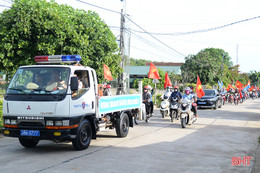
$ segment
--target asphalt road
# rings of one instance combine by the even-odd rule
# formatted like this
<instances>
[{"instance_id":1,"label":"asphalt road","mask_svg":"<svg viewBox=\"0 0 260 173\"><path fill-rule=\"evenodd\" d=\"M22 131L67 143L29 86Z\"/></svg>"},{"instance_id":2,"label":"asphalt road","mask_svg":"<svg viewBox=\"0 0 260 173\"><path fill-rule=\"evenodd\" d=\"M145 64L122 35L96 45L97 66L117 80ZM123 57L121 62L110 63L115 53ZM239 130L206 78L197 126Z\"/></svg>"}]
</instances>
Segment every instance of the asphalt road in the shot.
<instances>
[{"instance_id":1,"label":"asphalt road","mask_svg":"<svg viewBox=\"0 0 260 173\"><path fill-rule=\"evenodd\" d=\"M0 135L0 172L8 173L19 172L63 173L70 172L82 173L93 172L119 173L135 172L148 173L169 172L196 172L200 173L217 172L233 172L250 173L259 171L259 162L260 156L258 139L260 136L260 100L250 100L237 106L233 105L226 105L222 108L217 110L205 109L199 109L199 119L192 125L183 130L179 121L171 123L169 117L162 119L159 114L159 110L155 110L155 115L149 123L142 122L130 130L127 138L120 138L116 137L115 130L108 130L99 133L97 140L92 140L90 147L86 150L82 151L75 151L70 143L61 143L57 144L49 141L41 141L34 149L26 149L21 146L16 138L7 138ZM245 164L242 162L240 166L232 166L232 158L238 158L251 157Z\"/></svg>"}]
</instances>

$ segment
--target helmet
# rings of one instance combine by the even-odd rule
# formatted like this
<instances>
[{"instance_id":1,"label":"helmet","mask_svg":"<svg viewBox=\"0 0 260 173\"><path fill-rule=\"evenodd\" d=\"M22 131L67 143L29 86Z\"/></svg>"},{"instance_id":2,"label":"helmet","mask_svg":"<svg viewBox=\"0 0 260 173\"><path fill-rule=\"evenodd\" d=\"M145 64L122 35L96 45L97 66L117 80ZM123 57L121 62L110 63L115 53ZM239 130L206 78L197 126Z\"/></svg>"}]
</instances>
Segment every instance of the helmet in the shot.
<instances>
[{"instance_id":1,"label":"helmet","mask_svg":"<svg viewBox=\"0 0 260 173\"><path fill-rule=\"evenodd\" d=\"M144 90L148 90L148 86L144 86L143 90L144 88Z\"/></svg>"},{"instance_id":2,"label":"helmet","mask_svg":"<svg viewBox=\"0 0 260 173\"><path fill-rule=\"evenodd\" d=\"M147 85L148 89L151 90L152 90L152 86L151 85Z\"/></svg>"},{"instance_id":3,"label":"helmet","mask_svg":"<svg viewBox=\"0 0 260 173\"><path fill-rule=\"evenodd\" d=\"M186 87L185 90L185 94L189 94L190 92L190 87Z\"/></svg>"},{"instance_id":4,"label":"helmet","mask_svg":"<svg viewBox=\"0 0 260 173\"><path fill-rule=\"evenodd\" d=\"M111 85L106 85L107 90L109 88L111 88Z\"/></svg>"},{"instance_id":5,"label":"helmet","mask_svg":"<svg viewBox=\"0 0 260 173\"><path fill-rule=\"evenodd\" d=\"M185 90L186 91L190 91L190 87L186 87Z\"/></svg>"},{"instance_id":6,"label":"helmet","mask_svg":"<svg viewBox=\"0 0 260 173\"><path fill-rule=\"evenodd\" d=\"M178 88L177 84L175 87L174 85L174 89L178 89Z\"/></svg>"},{"instance_id":7,"label":"helmet","mask_svg":"<svg viewBox=\"0 0 260 173\"><path fill-rule=\"evenodd\" d=\"M167 92L170 92L170 90L172 87L171 86L167 86L166 88Z\"/></svg>"}]
</instances>

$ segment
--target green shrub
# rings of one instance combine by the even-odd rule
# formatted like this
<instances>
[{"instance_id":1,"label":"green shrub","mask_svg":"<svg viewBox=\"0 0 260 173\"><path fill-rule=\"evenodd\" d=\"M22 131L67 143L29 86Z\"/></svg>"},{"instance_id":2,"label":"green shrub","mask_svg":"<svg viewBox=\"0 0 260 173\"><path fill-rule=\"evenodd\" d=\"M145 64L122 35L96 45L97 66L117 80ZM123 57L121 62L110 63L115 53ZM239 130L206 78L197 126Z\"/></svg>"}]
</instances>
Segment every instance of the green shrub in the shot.
<instances>
[{"instance_id":1,"label":"green shrub","mask_svg":"<svg viewBox=\"0 0 260 173\"><path fill-rule=\"evenodd\" d=\"M162 94L157 94L156 97L156 105L154 106L159 107L160 107L161 103L161 99L160 98Z\"/></svg>"}]
</instances>

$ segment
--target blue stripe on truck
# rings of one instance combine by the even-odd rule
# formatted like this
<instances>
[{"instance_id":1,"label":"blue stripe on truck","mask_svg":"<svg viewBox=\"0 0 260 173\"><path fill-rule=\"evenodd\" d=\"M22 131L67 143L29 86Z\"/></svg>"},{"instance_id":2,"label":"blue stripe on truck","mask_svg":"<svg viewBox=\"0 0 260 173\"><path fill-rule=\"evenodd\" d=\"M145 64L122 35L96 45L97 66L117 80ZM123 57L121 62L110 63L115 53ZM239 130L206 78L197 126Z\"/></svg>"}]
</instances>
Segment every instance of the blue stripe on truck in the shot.
<instances>
[{"instance_id":1,"label":"blue stripe on truck","mask_svg":"<svg viewBox=\"0 0 260 173\"><path fill-rule=\"evenodd\" d=\"M118 111L130 109L139 108L141 107L141 95L120 95L116 96L104 96L99 99L99 114L109 113Z\"/></svg>"}]
</instances>

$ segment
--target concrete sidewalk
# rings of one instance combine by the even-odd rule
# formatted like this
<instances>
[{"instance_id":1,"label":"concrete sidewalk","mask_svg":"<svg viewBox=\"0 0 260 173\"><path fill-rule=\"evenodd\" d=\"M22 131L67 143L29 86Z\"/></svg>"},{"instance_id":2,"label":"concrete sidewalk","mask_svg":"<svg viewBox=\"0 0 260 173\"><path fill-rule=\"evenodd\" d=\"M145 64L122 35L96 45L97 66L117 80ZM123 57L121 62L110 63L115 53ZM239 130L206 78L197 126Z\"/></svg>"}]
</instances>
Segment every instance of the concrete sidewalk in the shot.
<instances>
[{"instance_id":1,"label":"concrete sidewalk","mask_svg":"<svg viewBox=\"0 0 260 173\"><path fill-rule=\"evenodd\" d=\"M260 173L260 143L259 143L256 151L255 158L255 162L253 168L252 173Z\"/></svg>"}]
</instances>

